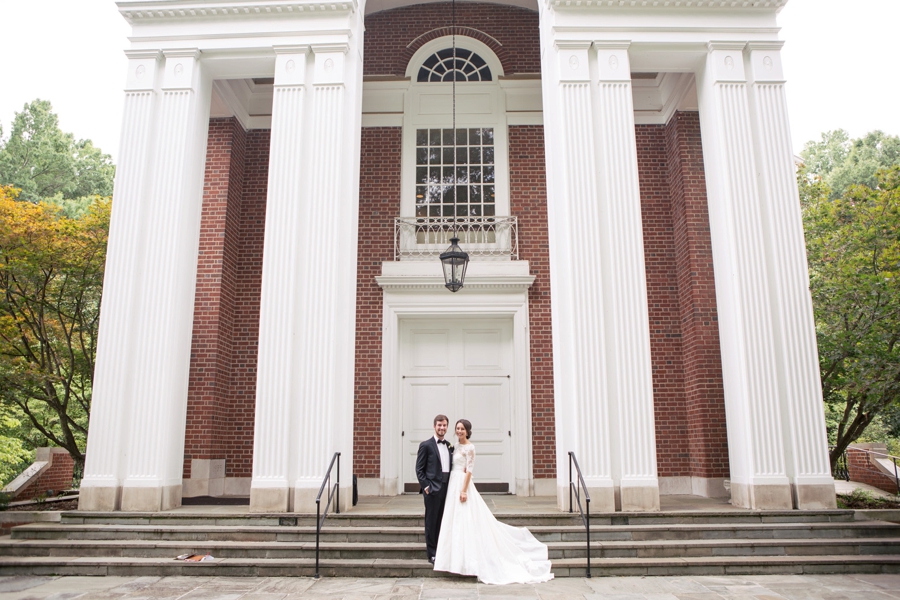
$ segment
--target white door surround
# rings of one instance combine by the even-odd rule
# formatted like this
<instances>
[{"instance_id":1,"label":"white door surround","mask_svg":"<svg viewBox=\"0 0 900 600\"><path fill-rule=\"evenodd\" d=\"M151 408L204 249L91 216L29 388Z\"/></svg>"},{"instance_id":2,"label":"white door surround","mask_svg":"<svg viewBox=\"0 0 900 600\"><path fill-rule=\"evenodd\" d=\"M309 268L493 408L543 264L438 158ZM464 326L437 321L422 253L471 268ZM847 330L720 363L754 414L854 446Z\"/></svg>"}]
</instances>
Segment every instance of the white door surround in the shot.
<instances>
[{"instance_id":1,"label":"white door surround","mask_svg":"<svg viewBox=\"0 0 900 600\"><path fill-rule=\"evenodd\" d=\"M465 287L455 295L445 289L439 263L435 260L431 262L385 262L377 281L384 291L382 353L381 458L379 479L359 479L359 492L364 495L395 495L403 493L402 458L402 439L400 339L402 322L410 319L505 320L511 328L511 362L509 373L510 419L510 454L515 457L510 488L518 495L529 496L535 494L532 470L531 424L531 386L527 292L533 281L527 260L496 263L474 261L470 264Z\"/></svg>"}]
</instances>

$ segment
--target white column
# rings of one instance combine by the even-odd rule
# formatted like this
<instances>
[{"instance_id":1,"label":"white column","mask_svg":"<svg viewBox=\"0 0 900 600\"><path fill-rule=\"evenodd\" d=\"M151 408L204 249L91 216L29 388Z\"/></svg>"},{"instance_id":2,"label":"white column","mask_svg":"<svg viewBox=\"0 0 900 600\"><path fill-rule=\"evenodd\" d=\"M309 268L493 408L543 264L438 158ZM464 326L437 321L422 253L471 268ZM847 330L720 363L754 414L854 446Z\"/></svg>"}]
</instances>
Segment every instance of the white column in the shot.
<instances>
[{"instance_id":1,"label":"white column","mask_svg":"<svg viewBox=\"0 0 900 600\"><path fill-rule=\"evenodd\" d=\"M355 45L333 44L308 47L277 48L276 73L263 270L251 511L276 511L315 512L315 498L334 452L341 452L342 504L346 509L351 499L356 261L355 223L358 219L358 177L361 87L361 65Z\"/></svg>"},{"instance_id":2,"label":"white column","mask_svg":"<svg viewBox=\"0 0 900 600\"><path fill-rule=\"evenodd\" d=\"M340 451L344 479L342 504L349 507L352 466L353 390L355 349L352 340L355 320L356 238L348 224L358 222L358 178L352 177L359 162L359 129L351 127L358 119L359 110L350 93L361 89L353 79L361 75L355 60L349 60L350 45L345 44L312 45L313 56L312 89L306 170L308 182L297 240L300 250L299 270L301 274L299 323L294 348L298 370L292 440L296 454L292 479L294 512L315 512L315 498L334 452Z\"/></svg>"},{"instance_id":3,"label":"white column","mask_svg":"<svg viewBox=\"0 0 900 600\"><path fill-rule=\"evenodd\" d=\"M731 471L732 502L736 505L759 509L791 508L792 502L785 461L783 421L780 408L774 316L770 301L772 291L766 254L765 214L757 177L758 170L742 51L744 43L710 43L705 67L699 74L699 96L715 274Z\"/></svg>"},{"instance_id":4,"label":"white column","mask_svg":"<svg viewBox=\"0 0 900 600\"><path fill-rule=\"evenodd\" d=\"M630 63L627 42L595 42L599 77L596 102L596 126L599 162L599 193L596 199L600 209L598 242L603 263L604 302L607 326L606 339L608 362L608 384L612 416L617 434L616 455L618 464L617 477L622 510L658 510L659 506L650 343L640 197ZM592 253L586 253L590 259L597 259Z\"/></svg>"},{"instance_id":5,"label":"white column","mask_svg":"<svg viewBox=\"0 0 900 600\"><path fill-rule=\"evenodd\" d=\"M118 495L122 483L123 433L133 401L132 389L136 348L131 342L135 333L135 312L143 243L146 233L144 208L152 161L161 54L157 51L129 51L129 56L119 160L116 173L113 208L106 262L102 306L89 433L84 472L79 499L79 509L111 511L118 508Z\"/></svg>"},{"instance_id":6,"label":"white column","mask_svg":"<svg viewBox=\"0 0 900 600\"><path fill-rule=\"evenodd\" d=\"M307 198L303 191L309 178L308 164L304 153L306 86L306 66L308 46L276 48L276 60L262 280L255 416L253 471L251 486L251 512L286 512L289 507L288 459L290 454L291 407L299 401L294 375L298 367L293 351L303 306L299 301L301 287L306 285L306 276L300 267L300 257L303 205Z\"/></svg>"},{"instance_id":7,"label":"white column","mask_svg":"<svg viewBox=\"0 0 900 600\"><path fill-rule=\"evenodd\" d=\"M600 192L594 141L594 121L589 64L589 42L558 43L550 47L545 40L543 68L547 148L547 177L553 324L558 501L561 508L568 509L568 452L574 450L592 498L591 510L610 511L616 509L611 457L611 427L607 380L606 331L602 268L598 268L597 253L591 250L603 225L598 204Z\"/></svg>"},{"instance_id":8,"label":"white column","mask_svg":"<svg viewBox=\"0 0 900 600\"><path fill-rule=\"evenodd\" d=\"M745 59L751 86L751 106L756 144L759 186L767 219L768 263L775 292L772 297L776 334L778 375L782 417L789 426L784 429L787 469L793 488L795 505L801 509L835 508L834 484L828 457L815 331L809 284L803 228L795 174L780 52L782 42L749 44Z\"/></svg>"},{"instance_id":9,"label":"white column","mask_svg":"<svg viewBox=\"0 0 900 600\"><path fill-rule=\"evenodd\" d=\"M144 200L147 235L142 247L144 258L140 278L137 333L127 341L137 346L131 409L126 429L128 435L121 508L127 511L163 510L180 505L181 497L185 418L192 332L192 325L209 102L209 83L202 76L198 50L164 51L165 65L157 119L156 146L152 175L147 183L149 191Z\"/></svg>"}]
</instances>

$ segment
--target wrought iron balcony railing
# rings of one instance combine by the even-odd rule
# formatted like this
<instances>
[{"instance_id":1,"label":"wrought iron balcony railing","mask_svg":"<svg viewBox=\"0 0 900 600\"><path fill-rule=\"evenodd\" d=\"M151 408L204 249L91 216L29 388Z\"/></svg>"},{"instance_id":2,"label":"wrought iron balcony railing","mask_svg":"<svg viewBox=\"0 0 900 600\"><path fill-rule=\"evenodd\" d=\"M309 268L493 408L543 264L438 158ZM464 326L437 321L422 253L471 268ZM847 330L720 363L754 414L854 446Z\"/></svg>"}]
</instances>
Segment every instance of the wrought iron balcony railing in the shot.
<instances>
[{"instance_id":1,"label":"wrought iron balcony railing","mask_svg":"<svg viewBox=\"0 0 900 600\"><path fill-rule=\"evenodd\" d=\"M459 238L459 244L472 259L481 260L518 260L518 243L517 218L513 216L495 216L491 217L460 217L455 220L451 217L395 217L394 247L395 251L395 260L430 260L435 258L447 249L454 234Z\"/></svg>"}]
</instances>

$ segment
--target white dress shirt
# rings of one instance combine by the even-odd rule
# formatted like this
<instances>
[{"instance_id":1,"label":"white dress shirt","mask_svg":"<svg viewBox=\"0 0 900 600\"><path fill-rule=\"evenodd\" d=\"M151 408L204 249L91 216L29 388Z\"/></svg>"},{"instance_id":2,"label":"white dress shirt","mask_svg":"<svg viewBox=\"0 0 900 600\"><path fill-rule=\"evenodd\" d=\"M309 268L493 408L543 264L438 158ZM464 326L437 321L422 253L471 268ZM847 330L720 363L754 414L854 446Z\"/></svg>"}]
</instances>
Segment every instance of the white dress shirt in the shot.
<instances>
[{"instance_id":1,"label":"white dress shirt","mask_svg":"<svg viewBox=\"0 0 900 600\"><path fill-rule=\"evenodd\" d=\"M446 473L450 471L450 459L449 450L447 444L441 443L437 436L433 436L437 444L441 461L442 467L442 472Z\"/></svg>"}]
</instances>

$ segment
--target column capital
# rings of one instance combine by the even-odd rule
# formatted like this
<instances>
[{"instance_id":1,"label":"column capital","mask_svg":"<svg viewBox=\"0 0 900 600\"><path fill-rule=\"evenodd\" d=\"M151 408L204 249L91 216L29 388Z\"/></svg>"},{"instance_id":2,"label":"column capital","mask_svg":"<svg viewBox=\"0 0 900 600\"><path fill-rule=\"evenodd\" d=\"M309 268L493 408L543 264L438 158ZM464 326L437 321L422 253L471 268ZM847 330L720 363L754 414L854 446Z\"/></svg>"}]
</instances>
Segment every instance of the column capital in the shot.
<instances>
[{"instance_id":1,"label":"column capital","mask_svg":"<svg viewBox=\"0 0 900 600\"><path fill-rule=\"evenodd\" d=\"M597 55L600 82L625 81L631 81L629 50L631 41L609 41L603 40L593 42Z\"/></svg>"},{"instance_id":2,"label":"column capital","mask_svg":"<svg viewBox=\"0 0 900 600\"><path fill-rule=\"evenodd\" d=\"M746 42L712 41L708 43L709 68L715 82L746 82L746 76L744 68L743 51L746 46Z\"/></svg>"},{"instance_id":3,"label":"column capital","mask_svg":"<svg viewBox=\"0 0 900 600\"><path fill-rule=\"evenodd\" d=\"M777 83L784 83L784 77L781 56L782 41L774 42L753 42L747 45L749 56L749 65L750 71L749 76L754 82Z\"/></svg>"},{"instance_id":4,"label":"column capital","mask_svg":"<svg viewBox=\"0 0 900 600\"><path fill-rule=\"evenodd\" d=\"M125 92L130 92L151 91L156 89L158 76L158 68L162 58L162 54L159 50L143 51L132 51L125 51L128 61L128 69L125 88Z\"/></svg>"},{"instance_id":5,"label":"column capital","mask_svg":"<svg viewBox=\"0 0 900 600\"><path fill-rule=\"evenodd\" d=\"M196 77L200 55L200 50L196 48L164 50L162 53L165 58L165 63L163 81L163 90L193 89L196 84Z\"/></svg>"},{"instance_id":6,"label":"column capital","mask_svg":"<svg viewBox=\"0 0 900 600\"><path fill-rule=\"evenodd\" d=\"M592 42L588 41L576 41L558 40L555 42L559 63L559 78L561 83L570 82L582 82L586 83L590 80L589 61L588 52L591 46Z\"/></svg>"},{"instance_id":7,"label":"column capital","mask_svg":"<svg viewBox=\"0 0 900 600\"><path fill-rule=\"evenodd\" d=\"M345 71L344 67L346 54L349 50L349 44L343 43L330 44L315 44L311 46L314 56L314 66L313 83L318 86L325 85L345 85Z\"/></svg>"},{"instance_id":8,"label":"column capital","mask_svg":"<svg viewBox=\"0 0 900 600\"><path fill-rule=\"evenodd\" d=\"M274 46L272 50L276 53L275 80L274 84L276 88L283 86L302 86L305 84L307 56L310 50L309 45L296 45L294 46Z\"/></svg>"}]
</instances>

